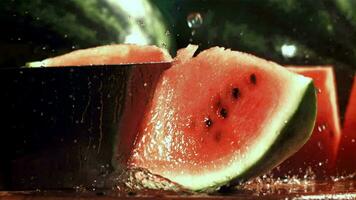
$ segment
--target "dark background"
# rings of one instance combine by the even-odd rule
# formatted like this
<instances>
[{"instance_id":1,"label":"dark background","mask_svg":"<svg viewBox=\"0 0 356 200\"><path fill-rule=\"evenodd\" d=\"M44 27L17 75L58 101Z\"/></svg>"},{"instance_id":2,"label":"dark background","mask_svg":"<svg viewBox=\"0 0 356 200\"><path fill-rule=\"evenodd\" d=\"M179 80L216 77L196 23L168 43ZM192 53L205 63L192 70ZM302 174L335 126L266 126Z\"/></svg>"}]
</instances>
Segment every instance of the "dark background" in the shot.
<instances>
[{"instance_id":1,"label":"dark background","mask_svg":"<svg viewBox=\"0 0 356 200\"><path fill-rule=\"evenodd\" d=\"M201 50L214 46L221 46L250 53L286 65L333 65L336 75L339 105L342 121L356 67L356 1L350 0L341 0L337 1L329 0L262 0L176 0L126 1L115 6L105 0L88 0L84 1L76 0L59 1L51 0L0 0L0 23L2 27L0 33L0 75L3 92L2 98L10 91L12 95L26 96L22 93L29 94L29 88L24 86L9 88L11 77L4 78L8 72L4 68L12 68L20 70L27 62L36 61L68 52L73 50L101 45L127 42L127 36L131 34L133 27L143 34L147 44L153 44L166 48L174 55L177 49L185 47L190 43L199 45ZM17 134L4 131L9 127L8 121L25 120L26 116L17 117L15 112L10 116L2 116L8 119L2 121L2 140L7 142L8 134ZM51 81L39 72L26 71L26 77L40 88L41 80ZM17 155L21 148L16 145L2 151L4 156ZM27 142L33 140L36 144L34 148L41 148L45 146L46 138L28 138ZM144 12L134 14L124 10L128 5L143 8ZM74 87L56 85L62 88L64 93L70 95ZM287 54L283 51L283 47L291 47L295 50L293 54ZM70 70L61 75L72 80ZM0 178L9 179L8 174L0 174ZM2 101L3 106L7 106L9 102ZM71 100L62 96L64 102ZM68 136L72 142L74 136ZM93 72L92 77L98 75ZM79 91L78 98L82 97ZM11 170L8 165L6 170ZM19 152L23 155L27 152Z\"/></svg>"},{"instance_id":2,"label":"dark background","mask_svg":"<svg viewBox=\"0 0 356 200\"><path fill-rule=\"evenodd\" d=\"M39 60L71 51L76 49L108 44L125 42L125 37L130 33L130 20L139 25L149 43L168 48L173 55L177 49L184 47L190 43L198 44L202 50L216 45L247 52L287 65L333 65L337 75L340 111L344 113L347 96L356 65L356 2L351 0L318 0L314 1L302 0L290 0L286 2L281 0L234 0L217 1L213 0L183 0L167 1L163 0L127 1L116 7L104 0L93 0L83 1L71 0L62 2L51 0L46 1L42 0L27 1L23 0L2 0L0 4L0 22L2 26L0 41L0 67L17 67L24 66L26 62ZM151 11L137 17L121 8L129 5ZM283 45L293 45L296 50L294 56L284 56L281 50ZM167 30L163 34L150 26L152 21L161 24L162 28ZM192 26L188 27L188 22L192 22Z\"/></svg>"}]
</instances>

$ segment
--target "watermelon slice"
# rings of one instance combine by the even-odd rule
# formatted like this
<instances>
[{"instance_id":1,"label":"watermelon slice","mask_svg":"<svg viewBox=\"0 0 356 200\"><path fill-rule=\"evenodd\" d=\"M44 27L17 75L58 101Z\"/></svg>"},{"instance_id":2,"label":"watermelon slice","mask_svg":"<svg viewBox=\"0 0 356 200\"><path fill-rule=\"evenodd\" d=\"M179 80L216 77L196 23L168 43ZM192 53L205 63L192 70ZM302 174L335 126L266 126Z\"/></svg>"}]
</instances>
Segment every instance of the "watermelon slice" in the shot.
<instances>
[{"instance_id":1,"label":"watermelon slice","mask_svg":"<svg viewBox=\"0 0 356 200\"><path fill-rule=\"evenodd\" d=\"M340 147L339 151L338 166L338 173L345 175L351 174L356 172L356 160L355 162L356 156L355 154L356 150L356 76L354 76L354 80L347 107L345 115L345 121L344 119L343 129Z\"/></svg>"},{"instance_id":2,"label":"watermelon slice","mask_svg":"<svg viewBox=\"0 0 356 200\"><path fill-rule=\"evenodd\" d=\"M30 67L40 67L63 66L101 65L119 64L142 63L154 62L171 61L171 56L164 50L155 46L142 45L128 44L117 44L115 45L109 45L79 50L74 51L63 55L51 58L46 59L42 61L28 63L27 66Z\"/></svg>"},{"instance_id":3,"label":"watermelon slice","mask_svg":"<svg viewBox=\"0 0 356 200\"><path fill-rule=\"evenodd\" d=\"M179 51L172 67L164 72L158 84L151 104L142 124L128 166L135 168L144 168L155 174L162 176L180 185L184 188L196 191L207 190L228 184L233 185L264 172L277 165L299 149L308 139L314 126L316 111L316 101L315 90L311 79L292 73L276 64L250 55L217 47L202 52L197 56L192 58L196 49L194 45Z\"/></svg>"},{"instance_id":4,"label":"watermelon slice","mask_svg":"<svg viewBox=\"0 0 356 200\"><path fill-rule=\"evenodd\" d=\"M311 67L288 67L288 69L299 74L309 77L313 79L318 92L317 93L317 107L318 107L316 123L310 140L294 155L281 164L273 173L279 176L304 176L311 169L316 178L326 178L335 173L335 165L338 147L341 135L338 108L334 75L333 68L328 66L320 67L322 66L315 66Z\"/></svg>"}]
</instances>

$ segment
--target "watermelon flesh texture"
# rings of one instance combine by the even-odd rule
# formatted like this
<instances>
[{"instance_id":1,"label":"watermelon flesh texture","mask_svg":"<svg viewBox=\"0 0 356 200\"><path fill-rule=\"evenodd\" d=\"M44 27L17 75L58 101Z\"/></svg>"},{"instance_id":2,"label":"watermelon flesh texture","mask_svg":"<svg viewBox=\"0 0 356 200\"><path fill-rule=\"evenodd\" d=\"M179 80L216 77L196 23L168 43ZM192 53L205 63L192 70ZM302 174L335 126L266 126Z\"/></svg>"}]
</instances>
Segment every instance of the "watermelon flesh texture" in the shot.
<instances>
[{"instance_id":1,"label":"watermelon flesh texture","mask_svg":"<svg viewBox=\"0 0 356 200\"><path fill-rule=\"evenodd\" d=\"M311 79L294 74L274 63L263 60L250 55L217 47L202 52L196 57L192 58L197 47L191 45L184 49L179 51L172 67L164 72L154 94L153 100L141 126L131 157L128 164L132 167L144 168L155 174L165 177L187 189L198 191L214 188L228 184L232 185L249 178L258 175L275 166L299 149L307 140L314 125L315 115L315 92ZM303 123L295 126L296 122Z\"/></svg>"},{"instance_id":2,"label":"watermelon flesh texture","mask_svg":"<svg viewBox=\"0 0 356 200\"><path fill-rule=\"evenodd\" d=\"M339 116L336 92L334 73L333 68L329 66L323 66L303 67L287 67L291 71L312 78L317 89L317 108L318 106L316 123L311 137L307 143L295 154L289 158L273 171L273 174L281 177L296 176L304 177L305 175L312 176L318 179L330 178L330 176L335 174L336 161L338 148L341 136ZM311 169L312 174L305 174L310 172Z\"/></svg>"},{"instance_id":3,"label":"watermelon flesh texture","mask_svg":"<svg viewBox=\"0 0 356 200\"><path fill-rule=\"evenodd\" d=\"M76 50L66 54L51 58L48 58L42 61L27 63L28 67L42 67L65 66L71 66L106 65L125 64L138 63L161 62L168 62L172 60L171 56L163 49L159 48L155 46L144 45L126 44L118 44L114 45L109 45L90 48L86 49Z\"/></svg>"},{"instance_id":4,"label":"watermelon flesh texture","mask_svg":"<svg viewBox=\"0 0 356 200\"><path fill-rule=\"evenodd\" d=\"M352 87L347 107L345 115L345 118L343 126L342 135L339 151L338 160L338 173L341 175L345 175L354 174L356 171L356 158L355 154L356 150L356 76L354 76L353 86Z\"/></svg>"}]
</instances>

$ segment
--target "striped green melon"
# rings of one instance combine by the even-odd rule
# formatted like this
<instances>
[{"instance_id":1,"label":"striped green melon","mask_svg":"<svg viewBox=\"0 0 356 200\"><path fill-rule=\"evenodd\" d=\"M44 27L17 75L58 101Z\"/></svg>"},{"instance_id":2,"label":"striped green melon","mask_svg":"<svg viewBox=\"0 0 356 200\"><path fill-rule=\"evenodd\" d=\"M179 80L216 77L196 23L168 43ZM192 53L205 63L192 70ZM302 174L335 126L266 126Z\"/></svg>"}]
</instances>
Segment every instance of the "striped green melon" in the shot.
<instances>
[{"instance_id":1,"label":"striped green melon","mask_svg":"<svg viewBox=\"0 0 356 200\"><path fill-rule=\"evenodd\" d=\"M2 32L4 40L0 48L0 52L4 55L0 59L0 63L5 64L10 64L14 67L21 67L25 62L39 60L68 52L74 49L79 49L116 43L130 43L148 45L155 45L169 49L174 46L171 34L166 34L169 29L164 18L158 8L148 0L134 0L130 1L118 0L78 0L56 1L35 0L31 1L13 0L5 0L0 2L0 21L7 26Z\"/></svg>"}]
</instances>

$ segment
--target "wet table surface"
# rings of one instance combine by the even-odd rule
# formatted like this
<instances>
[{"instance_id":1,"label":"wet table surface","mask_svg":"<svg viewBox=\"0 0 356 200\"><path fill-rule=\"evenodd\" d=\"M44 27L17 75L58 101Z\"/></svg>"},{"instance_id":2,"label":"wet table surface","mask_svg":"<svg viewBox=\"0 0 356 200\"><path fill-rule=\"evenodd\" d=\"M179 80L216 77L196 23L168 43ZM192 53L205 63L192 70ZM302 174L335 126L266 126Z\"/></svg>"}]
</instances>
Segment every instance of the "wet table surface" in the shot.
<instances>
[{"instance_id":1,"label":"wet table surface","mask_svg":"<svg viewBox=\"0 0 356 200\"><path fill-rule=\"evenodd\" d=\"M13 200L72 200L93 199L104 200L127 199L156 199L160 198L165 199L193 199L197 200L202 199L356 199L356 178L349 179L338 178L326 181L304 180L300 180L296 179L292 180L280 180L268 181L260 179L252 181L248 183L238 187L231 191L222 193L221 192L211 193L210 194L204 193L195 194L160 191L121 192L113 190L107 191L76 191L72 190L62 191L43 191L39 190L35 191L4 191L0 192L0 199Z\"/></svg>"}]
</instances>

